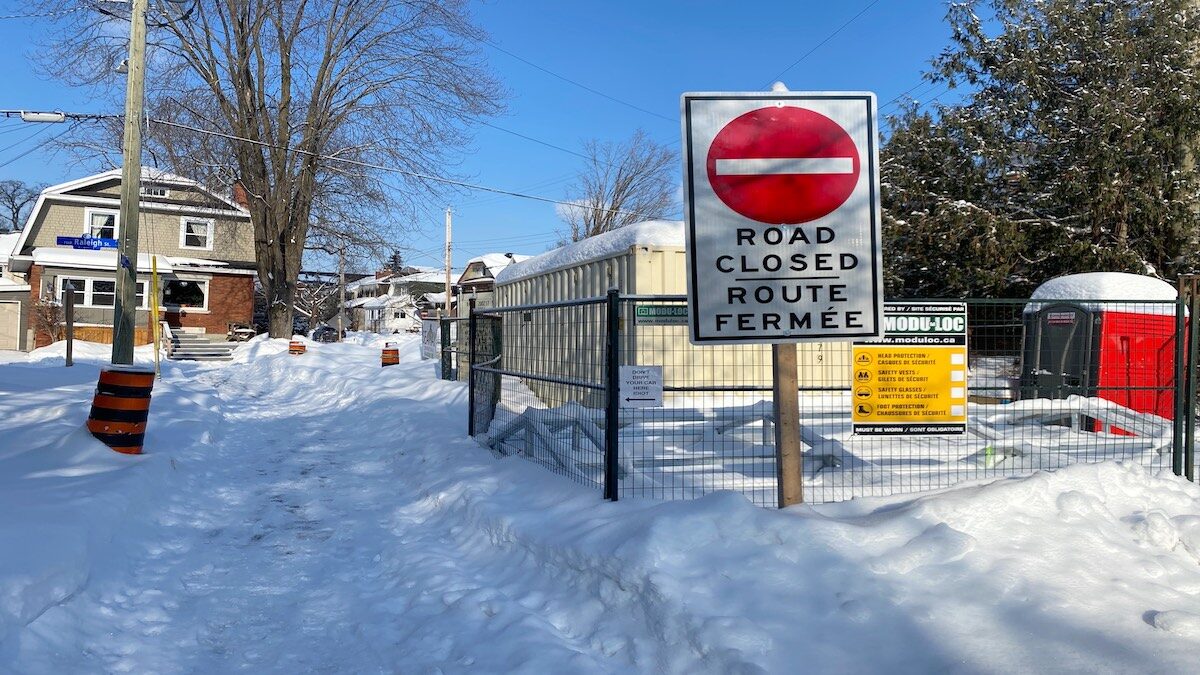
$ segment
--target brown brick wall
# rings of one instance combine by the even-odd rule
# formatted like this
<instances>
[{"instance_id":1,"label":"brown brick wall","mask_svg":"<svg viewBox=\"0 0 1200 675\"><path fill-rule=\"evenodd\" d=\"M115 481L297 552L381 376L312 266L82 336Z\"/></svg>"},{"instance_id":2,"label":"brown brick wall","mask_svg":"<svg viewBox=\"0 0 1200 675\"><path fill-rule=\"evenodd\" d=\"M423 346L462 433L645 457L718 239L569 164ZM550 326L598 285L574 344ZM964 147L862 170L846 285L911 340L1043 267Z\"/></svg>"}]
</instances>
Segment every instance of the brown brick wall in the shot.
<instances>
[{"instance_id":1,"label":"brown brick wall","mask_svg":"<svg viewBox=\"0 0 1200 675\"><path fill-rule=\"evenodd\" d=\"M34 343L31 348L38 348L50 345L53 341L52 337L47 332L36 330L35 305L41 295L42 277L42 269L40 265L31 265L27 278L27 282L30 286L30 302L27 306L27 321L26 326L34 330Z\"/></svg>"},{"instance_id":2,"label":"brown brick wall","mask_svg":"<svg viewBox=\"0 0 1200 675\"><path fill-rule=\"evenodd\" d=\"M164 318L172 327L189 327L204 328L206 333L224 335L228 330L227 322L251 324L253 319L254 295L254 277L246 275L214 275L209 282L208 313L187 310L164 312Z\"/></svg>"},{"instance_id":3,"label":"brown brick wall","mask_svg":"<svg viewBox=\"0 0 1200 675\"><path fill-rule=\"evenodd\" d=\"M206 333L224 335L228 330L227 322L252 323L254 302L254 277L247 275L213 275L209 282L209 308L208 312L162 310L162 319L173 327L195 327L204 328ZM32 265L28 277L31 288L31 301L27 315L28 326L35 327L33 303L40 295L43 271L41 265ZM101 327L90 327L81 334L79 330L86 327L77 327L77 339L111 343L111 328ZM138 311L139 328L135 335L135 344L148 344L151 340L150 333L140 328L146 320L147 312ZM35 347L44 347L54 342L46 332L35 332ZM105 323L112 323L110 315Z\"/></svg>"}]
</instances>

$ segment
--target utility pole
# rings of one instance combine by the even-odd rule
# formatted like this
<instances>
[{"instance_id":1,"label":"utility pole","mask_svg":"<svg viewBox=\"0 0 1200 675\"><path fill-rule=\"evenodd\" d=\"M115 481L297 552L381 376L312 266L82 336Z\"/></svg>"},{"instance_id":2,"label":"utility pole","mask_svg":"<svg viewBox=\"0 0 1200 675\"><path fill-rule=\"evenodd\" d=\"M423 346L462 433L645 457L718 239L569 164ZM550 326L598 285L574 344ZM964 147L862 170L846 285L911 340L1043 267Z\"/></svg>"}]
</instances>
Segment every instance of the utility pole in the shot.
<instances>
[{"instance_id":1,"label":"utility pole","mask_svg":"<svg viewBox=\"0 0 1200 675\"><path fill-rule=\"evenodd\" d=\"M450 207L447 207L445 213L445 307L447 315L450 316L452 283L451 280L451 242L452 220L452 211Z\"/></svg>"},{"instance_id":2,"label":"utility pole","mask_svg":"<svg viewBox=\"0 0 1200 675\"><path fill-rule=\"evenodd\" d=\"M123 143L123 160L120 202L119 239L117 252L116 289L114 311L112 364L133 364L134 343L136 324L136 303L139 209L141 166L141 125L143 113L147 0L132 0L132 4Z\"/></svg>"},{"instance_id":3,"label":"utility pole","mask_svg":"<svg viewBox=\"0 0 1200 675\"><path fill-rule=\"evenodd\" d=\"M338 333L338 342L342 340L344 332L345 286L345 246L343 242L342 246L339 250L339 262L338 303L337 325Z\"/></svg>"}]
</instances>

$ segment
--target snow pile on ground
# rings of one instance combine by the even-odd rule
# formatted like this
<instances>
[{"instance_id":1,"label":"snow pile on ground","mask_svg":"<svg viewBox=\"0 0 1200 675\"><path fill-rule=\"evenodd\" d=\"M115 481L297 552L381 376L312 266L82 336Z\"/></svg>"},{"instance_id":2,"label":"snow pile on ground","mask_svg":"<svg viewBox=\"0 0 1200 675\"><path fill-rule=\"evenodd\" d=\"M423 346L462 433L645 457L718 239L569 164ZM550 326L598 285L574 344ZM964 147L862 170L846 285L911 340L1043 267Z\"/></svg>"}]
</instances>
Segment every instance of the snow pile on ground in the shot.
<instances>
[{"instance_id":1,"label":"snow pile on ground","mask_svg":"<svg viewBox=\"0 0 1200 675\"><path fill-rule=\"evenodd\" d=\"M684 225L682 221L652 220L629 225L564 246L505 267L495 278L496 284L506 284L525 278L590 261L614 256L628 251L636 246L684 247Z\"/></svg>"},{"instance_id":2,"label":"snow pile on ground","mask_svg":"<svg viewBox=\"0 0 1200 675\"><path fill-rule=\"evenodd\" d=\"M416 337L402 336L400 365L381 369L377 344L311 344L303 357L286 354L287 340L258 339L240 347L236 361L218 366L169 365L155 391L145 457L110 455L80 431L96 368L46 368L47 362L0 365L0 507L13 514L0 540L0 672L736 672L1074 672L1191 671L1200 630L1200 489L1183 481L1111 462L905 499L873 499L777 511L755 508L738 495L723 492L692 502L602 501L598 495L518 457L498 459L465 436L466 386L434 379L434 365L420 361Z\"/></svg>"}]
</instances>

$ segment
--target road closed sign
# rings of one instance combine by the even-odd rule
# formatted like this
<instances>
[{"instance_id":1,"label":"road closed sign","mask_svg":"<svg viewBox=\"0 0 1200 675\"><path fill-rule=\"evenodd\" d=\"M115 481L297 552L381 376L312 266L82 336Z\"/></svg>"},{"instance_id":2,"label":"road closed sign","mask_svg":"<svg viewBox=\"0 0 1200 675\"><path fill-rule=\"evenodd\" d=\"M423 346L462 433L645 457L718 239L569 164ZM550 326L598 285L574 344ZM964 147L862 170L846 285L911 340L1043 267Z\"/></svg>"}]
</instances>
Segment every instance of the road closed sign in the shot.
<instances>
[{"instance_id":1,"label":"road closed sign","mask_svg":"<svg viewBox=\"0 0 1200 675\"><path fill-rule=\"evenodd\" d=\"M688 264L689 327L693 343L782 343L809 340L878 337L882 319L882 274L875 95L868 93L758 93L693 93L682 96L685 206Z\"/></svg>"}]
</instances>

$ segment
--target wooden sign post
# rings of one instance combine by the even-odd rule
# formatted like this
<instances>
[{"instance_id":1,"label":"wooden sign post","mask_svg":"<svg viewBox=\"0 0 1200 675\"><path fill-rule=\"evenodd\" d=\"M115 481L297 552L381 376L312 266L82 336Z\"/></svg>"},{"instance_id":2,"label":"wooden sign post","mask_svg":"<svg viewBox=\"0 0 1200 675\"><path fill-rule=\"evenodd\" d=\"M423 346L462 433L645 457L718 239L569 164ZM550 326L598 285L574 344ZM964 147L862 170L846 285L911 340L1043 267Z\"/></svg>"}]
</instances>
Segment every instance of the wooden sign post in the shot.
<instances>
[{"instance_id":1,"label":"wooden sign post","mask_svg":"<svg viewBox=\"0 0 1200 675\"><path fill-rule=\"evenodd\" d=\"M778 503L780 508L802 503L802 454L801 449L796 345L792 343L772 345L773 385L773 397L775 404L775 433L778 497Z\"/></svg>"}]
</instances>

